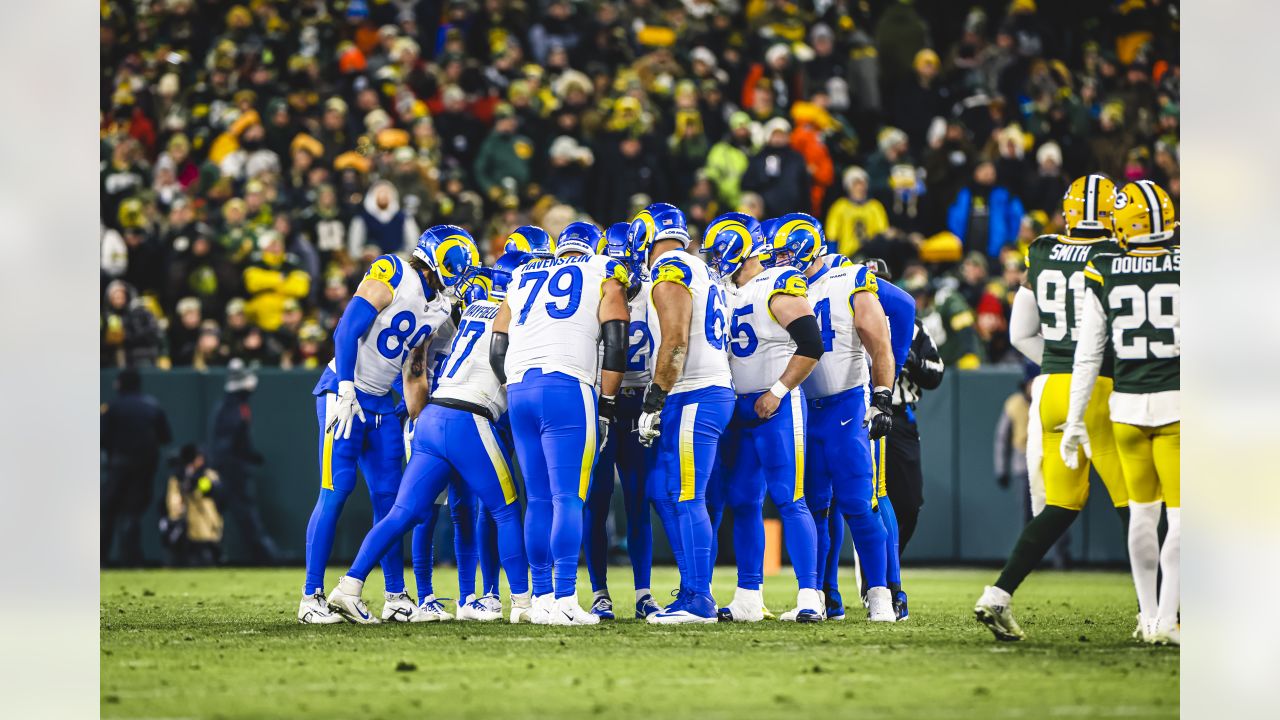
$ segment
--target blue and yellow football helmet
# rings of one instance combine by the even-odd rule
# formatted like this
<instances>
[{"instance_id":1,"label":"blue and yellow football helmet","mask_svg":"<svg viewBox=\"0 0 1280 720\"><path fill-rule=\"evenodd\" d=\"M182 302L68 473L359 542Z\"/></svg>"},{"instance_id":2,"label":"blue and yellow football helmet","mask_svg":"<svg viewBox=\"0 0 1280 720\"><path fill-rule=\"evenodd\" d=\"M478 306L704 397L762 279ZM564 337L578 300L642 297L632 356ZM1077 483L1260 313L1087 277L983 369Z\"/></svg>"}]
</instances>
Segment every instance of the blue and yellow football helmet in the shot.
<instances>
[{"instance_id":1,"label":"blue and yellow football helmet","mask_svg":"<svg viewBox=\"0 0 1280 720\"><path fill-rule=\"evenodd\" d=\"M687 223L684 213L670 203L653 203L637 214L630 224L628 231L628 237L632 252L642 263L647 264L651 248L657 240L670 238L679 240L687 245L689 238Z\"/></svg>"},{"instance_id":2,"label":"blue and yellow football helmet","mask_svg":"<svg viewBox=\"0 0 1280 720\"><path fill-rule=\"evenodd\" d=\"M491 296L494 301L500 301L505 298L514 270L536 258L531 253L520 251L508 251L498 258L492 269L492 283Z\"/></svg>"},{"instance_id":3,"label":"blue and yellow football helmet","mask_svg":"<svg viewBox=\"0 0 1280 720\"><path fill-rule=\"evenodd\" d=\"M642 260L632 252L628 236L629 224L624 222L619 222L611 225L606 229L598 250L597 254L605 255L623 264L631 275L632 280L627 289L627 297L630 301L640 292L643 279L647 278L647 271Z\"/></svg>"},{"instance_id":4,"label":"blue and yellow football helmet","mask_svg":"<svg viewBox=\"0 0 1280 720\"><path fill-rule=\"evenodd\" d=\"M479 301L491 300L493 296L493 278L494 274L492 268L480 267L468 272L464 277L455 287L455 295L459 299L464 310L473 303Z\"/></svg>"},{"instance_id":5,"label":"blue and yellow football helmet","mask_svg":"<svg viewBox=\"0 0 1280 720\"><path fill-rule=\"evenodd\" d=\"M412 252L413 256L427 265L445 288L453 288L475 268L480 267L480 254L473 238L465 229L455 225L436 225L423 232Z\"/></svg>"},{"instance_id":6,"label":"blue and yellow football helmet","mask_svg":"<svg viewBox=\"0 0 1280 720\"><path fill-rule=\"evenodd\" d=\"M589 255L595 253L604 235L600 228L590 222L578 221L569 224L560 234L555 243L555 257L560 257L563 253L578 252Z\"/></svg>"},{"instance_id":7,"label":"blue and yellow football helmet","mask_svg":"<svg viewBox=\"0 0 1280 720\"><path fill-rule=\"evenodd\" d=\"M823 244L822 232L813 217L803 213L790 213L778 219L779 223L772 237L767 238L760 256L761 264L766 268L789 266L803 271L809 268L818 256Z\"/></svg>"},{"instance_id":8,"label":"blue and yellow football helmet","mask_svg":"<svg viewBox=\"0 0 1280 720\"><path fill-rule=\"evenodd\" d=\"M555 247L554 239L543 228L533 225L525 225L517 228L510 233L504 246L504 252L522 252L529 253L538 258L549 258L554 257Z\"/></svg>"},{"instance_id":9,"label":"blue and yellow football helmet","mask_svg":"<svg viewBox=\"0 0 1280 720\"><path fill-rule=\"evenodd\" d=\"M718 279L731 278L751 254L753 250L763 243L759 223L745 213L731 212L716 217L708 226L703 238L702 250L706 254L708 263L713 275Z\"/></svg>"}]
</instances>

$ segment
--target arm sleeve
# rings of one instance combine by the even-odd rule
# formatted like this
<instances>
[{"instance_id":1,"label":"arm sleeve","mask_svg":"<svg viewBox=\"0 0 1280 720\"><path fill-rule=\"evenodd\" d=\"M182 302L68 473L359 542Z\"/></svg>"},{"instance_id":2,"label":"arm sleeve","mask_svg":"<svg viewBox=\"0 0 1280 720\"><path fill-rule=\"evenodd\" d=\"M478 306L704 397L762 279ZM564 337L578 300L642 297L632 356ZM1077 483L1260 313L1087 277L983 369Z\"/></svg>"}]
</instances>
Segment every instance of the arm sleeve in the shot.
<instances>
[{"instance_id":1,"label":"arm sleeve","mask_svg":"<svg viewBox=\"0 0 1280 720\"><path fill-rule=\"evenodd\" d=\"M917 323L918 331L913 342L918 360L916 365L908 365L905 369L909 379L923 389L928 390L936 389L941 383L945 370L945 366L941 359L936 344L923 326Z\"/></svg>"},{"instance_id":2,"label":"arm sleeve","mask_svg":"<svg viewBox=\"0 0 1280 720\"><path fill-rule=\"evenodd\" d=\"M1068 424L1081 423L1093 388L1100 371L1106 342L1106 321L1101 302L1094 288L1090 287L1086 290L1084 315L1081 321L1079 336L1074 357L1070 388L1070 402L1067 417Z\"/></svg>"},{"instance_id":3,"label":"arm sleeve","mask_svg":"<svg viewBox=\"0 0 1280 720\"><path fill-rule=\"evenodd\" d=\"M369 329L378 313L377 309L365 298L357 296L352 298L342 316L334 333L336 369L339 381L353 381L359 340Z\"/></svg>"},{"instance_id":4,"label":"arm sleeve","mask_svg":"<svg viewBox=\"0 0 1280 720\"><path fill-rule=\"evenodd\" d=\"M505 361L508 349L509 341L509 337L508 333L494 331L491 340L489 358L490 366L501 384L506 384Z\"/></svg>"},{"instance_id":5,"label":"arm sleeve","mask_svg":"<svg viewBox=\"0 0 1280 720\"><path fill-rule=\"evenodd\" d=\"M1009 327L1010 339L1015 348L1027 358L1038 365L1042 364L1044 344L1043 337L1040 333L1040 323L1034 294L1029 288L1019 287L1012 306Z\"/></svg>"},{"instance_id":6,"label":"arm sleeve","mask_svg":"<svg viewBox=\"0 0 1280 720\"><path fill-rule=\"evenodd\" d=\"M791 338L796 344L796 355L817 359L821 358L824 352L824 346L816 317L812 315L803 315L792 321L786 328Z\"/></svg>"},{"instance_id":7,"label":"arm sleeve","mask_svg":"<svg viewBox=\"0 0 1280 720\"><path fill-rule=\"evenodd\" d=\"M603 345L603 355L602 370L617 372L626 372L626 355L628 347L628 322L621 320L609 320L602 325Z\"/></svg>"}]
</instances>

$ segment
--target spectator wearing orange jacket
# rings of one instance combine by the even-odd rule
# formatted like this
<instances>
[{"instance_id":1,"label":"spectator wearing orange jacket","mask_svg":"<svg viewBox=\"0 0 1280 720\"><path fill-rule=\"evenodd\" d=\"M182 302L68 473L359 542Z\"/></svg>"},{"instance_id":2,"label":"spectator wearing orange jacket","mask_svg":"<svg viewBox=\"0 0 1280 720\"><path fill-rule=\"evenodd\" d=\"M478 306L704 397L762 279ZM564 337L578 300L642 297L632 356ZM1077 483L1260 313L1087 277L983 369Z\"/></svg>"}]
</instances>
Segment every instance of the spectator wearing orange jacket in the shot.
<instances>
[{"instance_id":1,"label":"spectator wearing orange jacket","mask_svg":"<svg viewBox=\"0 0 1280 720\"><path fill-rule=\"evenodd\" d=\"M816 216L820 215L826 193L834 181L834 167L830 153L823 138L825 134L834 124L832 117L821 107L810 102L800 101L792 105L791 114L794 126L790 139L791 147L803 157L810 180L810 213Z\"/></svg>"}]
</instances>

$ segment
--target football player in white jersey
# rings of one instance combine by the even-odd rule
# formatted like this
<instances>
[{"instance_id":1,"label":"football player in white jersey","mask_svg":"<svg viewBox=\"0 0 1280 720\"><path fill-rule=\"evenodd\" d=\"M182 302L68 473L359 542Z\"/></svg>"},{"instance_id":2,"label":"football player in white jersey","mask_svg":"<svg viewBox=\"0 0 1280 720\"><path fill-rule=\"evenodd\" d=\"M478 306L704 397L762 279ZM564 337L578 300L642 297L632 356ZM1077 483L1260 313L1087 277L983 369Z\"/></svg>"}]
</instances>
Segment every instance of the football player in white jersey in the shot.
<instances>
[{"instance_id":1,"label":"football player in white jersey","mask_svg":"<svg viewBox=\"0 0 1280 720\"><path fill-rule=\"evenodd\" d=\"M360 597L363 584L376 559L428 513L435 500L456 474L490 510L498 527L499 555L512 591L512 623L527 620L531 602L518 494L508 461L509 455L495 423L505 408L505 391L488 363L488 347L499 305L489 300L492 271L475 267L460 281L460 295L468 299L440 379L414 432L413 451L393 509L367 535L350 569L329 597L330 608L356 624L376 622Z\"/></svg>"},{"instance_id":2,"label":"football player in white jersey","mask_svg":"<svg viewBox=\"0 0 1280 720\"><path fill-rule=\"evenodd\" d=\"M651 494L663 517L674 520L669 536L681 575L680 589L676 601L647 620L656 624L717 623L717 607L710 590L712 563L712 527L706 504L706 492L720 440L732 414L734 402L731 373L725 351L726 309L725 293L701 258L686 251L690 240L683 212L667 204L655 204L640 213L629 228L631 253L648 267L653 282L649 294L649 317L656 348L651 365L654 377L646 389L639 424L639 440L648 446L657 442L657 455L649 481Z\"/></svg>"},{"instance_id":3,"label":"football player in white jersey","mask_svg":"<svg viewBox=\"0 0 1280 720\"><path fill-rule=\"evenodd\" d=\"M804 499L805 433L806 404L801 386L823 354L823 344L816 317L806 297L807 285L803 271L817 258L818 230L809 223L793 223L766 237L759 256L761 271L749 268L736 271L737 291L730 296L732 311L729 321L730 362L737 399L728 439L732 453L726 455L727 501L735 510L734 542L738 565L738 584L733 601L721 611L722 618L737 621L758 621L764 616L761 588L764 546L762 512L766 490L780 511L785 538L799 586L796 608L780 617L786 621L813 622L824 620L824 604L817 587L816 527Z\"/></svg>"},{"instance_id":4,"label":"football player in white jersey","mask_svg":"<svg viewBox=\"0 0 1280 720\"><path fill-rule=\"evenodd\" d=\"M625 293L631 278L622 263L593 253L602 233L590 223L571 223L557 240L556 258L529 262L516 270L495 321L489 361L501 381L507 384L511 427L527 494L526 542L533 578L534 622L563 625L595 625L601 619L581 608L576 597L576 574L582 539L583 508L597 454L598 424L611 422L626 363L629 314ZM597 343L604 343L599 404L596 397Z\"/></svg>"},{"instance_id":5,"label":"football player in white jersey","mask_svg":"<svg viewBox=\"0 0 1280 720\"><path fill-rule=\"evenodd\" d=\"M809 266L805 272L824 347L824 355L803 385L808 404L805 497L818 529L819 574L828 566L832 547L828 518L834 495L835 509L850 527L868 586L869 619L878 622L892 622L896 619L886 579L886 531L876 512L871 441L888 433L889 410L895 365L889 339L889 324L877 296L877 279L867 266L831 262L832 256L825 256ZM783 217L782 233L793 223L806 223L816 228L821 238L821 227L813 217L798 213ZM868 379L874 379L876 416L868 422ZM868 373L867 354L874 360Z\"/></svg>"},{"instance_id":6,"label":"football player in white jersey","mask_svg":"<svg viewBox=\"0 0 1280 720\"><path fill-rule=\"evenodd\" d=\"M338 518L354 486L358 464L371 493L375 522L391 510L402 473L403 439L395 413L396 402L391 382L402 373L407 357L450 317L450 303L442 291L456 283L462 272L478 262L478 253L467 231L445 224L424 232L407 263L392 254L376 258L344 312L334 334L335 358L330 362L314 391L320 430L321 491L307 527L306 578L297 617L300 623L339 623L342 618L330 612L324 594L324 571L331 551ZM397 543L382 559L386 587L385 620L406 621L417 618L417 607L404 590L402 548Z\"/></svg>"},{"instance_id":7,"label":"football player in white jersey","mask_svg":"<svg viewBox=\"0 0 1280 720\"><path fill-rule=\"evenodd\" d=\"M650 378L649 359L654 347L647 314L649 283L646 270L631 253L627 235L629 223L621 222L608 227L597 251L626 265L633 279L627 291L630 316L626 370L618 398L617 421L610 426L607 439L603 440L585 507L586 563L594 596L590 611L603 619L614 619L614 610L607 583L608 557L611 543L607 522L614 492L615 474L622 487L626 520L627 550L632 569L635 592L635 618L644 619L661 609L650 591L653 541L649 498L646 493L646 475L654 451L642 445L636 432L644 389Z\"/></svg>"}]
</instances>

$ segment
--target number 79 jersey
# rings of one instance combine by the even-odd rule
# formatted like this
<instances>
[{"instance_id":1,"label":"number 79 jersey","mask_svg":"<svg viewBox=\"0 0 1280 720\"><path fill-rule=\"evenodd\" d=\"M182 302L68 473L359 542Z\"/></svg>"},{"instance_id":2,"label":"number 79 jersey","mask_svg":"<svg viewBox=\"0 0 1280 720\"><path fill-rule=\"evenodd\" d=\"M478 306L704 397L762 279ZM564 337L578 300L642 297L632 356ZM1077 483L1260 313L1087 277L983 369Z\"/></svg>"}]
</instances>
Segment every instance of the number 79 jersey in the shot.
<instances>
[{"instance_id":1,"label":"number 79 jersey","mask_svg":"<svg viewBox=\"0 0 1280 720\"><path fill-rule=\"evenodd\" d=\"M827 397L866 384L869 378L867 360L861 340L854 326L853 297L860 292L878 293L876 276L864 265L850 265L832 269L824 269L808 280L808 297L814 308L824 346L824 353L813 371L802 384L807 399Z\"/></svg>"},{"instance_id":2,"label":"number 79 jersey","mask_svg":"<svg viewBox=\"0 0 1280 720\"><path fill-rule=\"evenodd\" d=\"M1036 238L1028 248L1026 259L1027 281L1035 295L1044 343L1042 370L1043 374L1070 373L1084 309L1085 281L1084 268L1089 259L1100 253L1120 252L1119 245L1112 239L1080 239L1057 235L1046 235ZM1104 355L1101 376L1112 376L1112 355L1109 349Z\"/></svg>"},{"instance_id":3,"label":"number 79 jersey","mask_svg":"<svg viewBox=\"0 0 1280 720\"><path fill-rule=\"evenodd\" d=\"M589 385L594 385L598 369L597 344L600 338L599 308L603 294L603 284L609 280L617 280L625 287L629 281L629 274L623 265L603 255L581 255L577 256L532 261L516 269L509 284L506 301L510 309L509 344L505 367L508 383L519 383L526 372L533 369L567 374Z\"/></svg>"},{"instance_id":4,"label":"number 79 jersey","mask_svg":"<svg viewBox=\"0 0 1280 720\"><path fill-rule=\"evenodd\" d=\"M733 383L728 356L726 352L727 302L725 290L713 279L707 266L701 258L679 249L674 249L660 255L652 269L653 283L649 290L650 295L648 321L653 338L654 352L650 362L651 370L656 370L656 349L662 344L661 323L651 297L652 289L663 283L673 283L687 290L691 296L691 314L686 358L680 377L670 391L673 394L715 386L733 388Z\"/></svg>"},{"instance_id":5,"label":"number 79 jersey","mask_svg":"<svg viewBox=\"0 0 1280 720\"><path fill-rule=\"evenodd\" d=\"M731 368L735 392L741 395L768 390L779 378L795 352L796 346L785 328L773 316L768 304L775 295L786 294L806 298L808 290L806 278L800 271L789 267L779 267L764 270L736 290L730 297L731 312L728 332Z\"/></svg>"}]
</instances>

